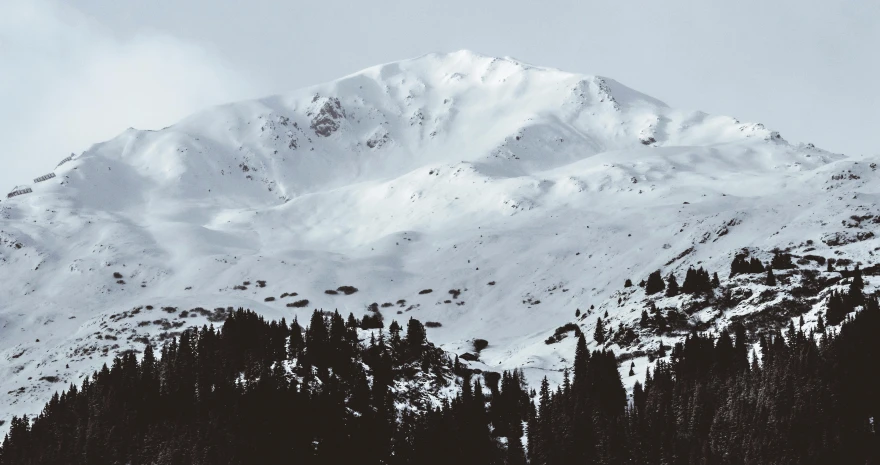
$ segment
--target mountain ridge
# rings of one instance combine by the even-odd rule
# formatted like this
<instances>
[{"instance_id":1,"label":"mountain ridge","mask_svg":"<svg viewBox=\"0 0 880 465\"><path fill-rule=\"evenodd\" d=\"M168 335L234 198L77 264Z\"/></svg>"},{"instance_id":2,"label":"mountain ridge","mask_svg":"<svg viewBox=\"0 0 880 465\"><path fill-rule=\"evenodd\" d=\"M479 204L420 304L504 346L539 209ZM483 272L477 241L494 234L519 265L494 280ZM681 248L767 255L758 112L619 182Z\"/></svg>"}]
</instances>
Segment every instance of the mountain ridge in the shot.
<instances>
[{"instance_id":1,"label":"mountain ridge","mask_svg":"<svg viewBox=\"0 0 880 465\"><path fill-rule=\"evenodd\" d=\"M192 308L248 307L272 319L291 318L319 307L366 315L374 302L388 321L412 316L442 325L428 330L446 351L469 353L476 337L490 341L473 366L496 370L523 368L558 377L574 341L544 344L557 327L575 321L587 335L606 309L614 323L634 327L648 298L637 286L620 295L626 278L637 282L656 269L681 275L689 266L703 266L725 277L732 258L746 247L765 262L776 248L871 263L874 225L869 219L847 226L851 216L877 214L874 160L833 154L809 145L791 144L769 129L727 117L677 110L607 78L585 76L457 51L376 66L327 83L276 96L214 107L157 132L130 130L57 166L55 178L31 186L34 192L0 202L0 280L4 297L1 389L11 394L0 416L33 412L58 385L35 380L50 375L68 383L89 374L118 351L142 349L144 339L158 343L181 328L209 323L208 315L178 316ZM744 304L709 322L717 328L729 322L728 313L746 312ZM342 286L360 289L352 295L326 293ZM643 335L643 344L653 347L664 336ZM814 318L823 309L817 303L806 316ZM309 300L305 307L286 306L296 300ZM621 353L641 349L610 345Z\"/></svg>"}]
</instances>

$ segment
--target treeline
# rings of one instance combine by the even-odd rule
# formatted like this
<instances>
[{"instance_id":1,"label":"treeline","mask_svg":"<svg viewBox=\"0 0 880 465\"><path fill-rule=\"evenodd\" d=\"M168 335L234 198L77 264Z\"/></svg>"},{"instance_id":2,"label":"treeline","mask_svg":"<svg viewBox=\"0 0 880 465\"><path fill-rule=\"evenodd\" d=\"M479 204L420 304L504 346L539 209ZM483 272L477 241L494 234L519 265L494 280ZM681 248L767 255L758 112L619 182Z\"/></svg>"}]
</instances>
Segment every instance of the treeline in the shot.
<instances>
[{"instance_id":1,"label":"treeline","mask_svg":"<svg viewBox=\"0 0 880 465\"><path fill-rule=\"evenodd\" d=\"M345 464L503 463L508 455L525 458L522 447L502 448L499 434L519 442L530 404L521 372L485 375L489 386L470 382L470 372L427 341L424 325L411 318L405 330L395 322L366 341L358 341L358 330L363 324L352 316L345 320L337 313L315 312L305 330L296 322L268 322L253 312L241 310L232 313L218 331L211 327L186 331L162 347L160 357L147 345L140 360L131 352L117 356L112 363L50 400L38 416L14 418L0 451L1 464ZM447 387L455 372L465 380L458 396L435 407L425 394Z\"/></svg>"},{"instance_id":2,"label":"treeline","mask_svg":"<svg viewBox=\"0 0 880 465\"><path fill-rule=\"evenodd\" d=\"M644 288L646 294L651 295L665 290L665 296L672 297L681 294L704 294L711 293L713 289L719 287L720 283L716 272L710 277L709 273L702 268L696 269L691 267L687 270L683 284L680 287L674 274L670 273L665 282L661 275L660 270L656 270L650 274L646 281L640 282L640 286Z\"/></svg>"},{"instance_id":3,"label":"treeline","mask_svg":"<svg viewBox=\"0 0 880 465\"><path fill-rule=\"evenodd\" d=\"M679 285L676 276L670 273L664 281L659 269L652 272L646 280L641 281L639 285L645 289L645 293L649 295L655 294L665 290L665 296L671 297L681 294L708 294L721 285L717 272L711 274L702 268L696 269L691 267L687 270L683 284ZM782 270L796 268L792 261L792 257L789 253L775 252L767 267L756 257L750 257L746 254L739 254L735 256L731 263L729 278L741 274L755 274L767 272L768 285L775 285L775 278L772 273L773 269ZM627 279L623 287L632 287L632 281ZM832 271L829 264L828 271ZM846 271L840 272L845 275Z\"/></svg>"},{"instance_id":4,"label":"treeline","mask_svg":"<svg viewBox=\"0 0 880 465\"><path fill-rule=\"evenodd\" d=\"M792 261L791 254L780 252L775 252L770 262L766 267L760 260L754 257L750 258L745 254L739 254L735 256L731 264L730 271L730 277L740 274L757 274L774 269L781 270L797 268ZM811 256L815 258L820 258L824 263L824 258ZM829 263L828 271L832 271Z\"/></svg>"},{"instance_id":5,"label":"treeline","mask_svg":"<svg viewBox=\"0 0 880 465\"><path fill-rule=\"evenodd\" d=\"M776 333L759 339L761 363L756 352L751 353L745 330L738 326L732 335L724 331L716 338L694 333L673 346L669 359L658 362L653 373L648 372L644 384L636 382L631 401L627 403L612 354L587 352L584 337L579 337L574 364L574 380L570 384L567 375L562 387L550 393L546 378L542 385L539 410L529 421L530 463L544 465L603 464L880 464L880 440L875 422L880 414L880 337L880 311L876 298L864 299L864 310L844 321L838 333L824 331L817 334L791 324L785 334Z\"/></svg>"},{"instance_id":6,"label":"treeline","mask_svg":"<svg viewBox=\"0 0 880 465\"><path fill-rule=\"evenodd\" d=\"M845 318L836 333L831 325L816 333L791 324L786 332L761 337L754 352L742 326L714 337L693 333L672 347L667 360L661 360L627 398L612 351L588 351L584 335L579 333L572 368L554 390L545 377L538 393L528 391L521 371L475 375L428 342L422 324L411 318L405 330L395 322L368 341L358 341L358 320L315 311L308 327L266 321L252 312L238 310L217 331L209 327L187 332L164 346L158 360L148 346L140 361L130 352L50 401L35 419L15 418L0 451L0 464L337 464L350 463L402 465L465 464L481 465L656 464L880 464L880 445L876 424L880 409L877 381L880 377L880 308L875 297L862 297L863 310ZM447 387L450 379L461 379L457 394L433 407L426 397Z\"/></svg>"},{"instance_id":7,"label":"treeline","mask_svg":"<svg viewBox=\"0 0 880 465\"><path fill-rule=\"evenodd\" d=\"M723 332L717 340L695 334L674 346L669 363L659 363L644 385L635 386L627 419L633 463L804 464L854 464L879 463L880 445L873 420L880 411L880 396L874 387L880 376L880 347L875 336L880 329L880 312L875 299L866 301L866 309L842 324L839 334L807 333L791 324L785 335L778 333L760 340L761 364L754 353L749 361L744 331L739 329L733 338Z\"/></svg>"}]
</instances>

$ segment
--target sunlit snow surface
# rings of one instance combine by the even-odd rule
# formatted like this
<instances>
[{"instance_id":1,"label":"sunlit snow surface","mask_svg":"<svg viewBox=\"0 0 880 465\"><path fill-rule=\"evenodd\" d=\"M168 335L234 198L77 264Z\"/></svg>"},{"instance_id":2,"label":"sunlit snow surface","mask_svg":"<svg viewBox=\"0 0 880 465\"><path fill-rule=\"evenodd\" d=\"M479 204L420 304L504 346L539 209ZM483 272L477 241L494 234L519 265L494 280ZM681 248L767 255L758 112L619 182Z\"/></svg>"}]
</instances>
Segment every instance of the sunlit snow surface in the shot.
<instances>
[{"instance_id":1,"label":"sunlit snow surface","mask_svg":"<svg viewBox=\"0 0 880 465\"><path fill-rule=\"evenodd\" d=\"M51 394L97 369L121 350L142 348L142 339L208 322L204 315L180 317L180 311L198 307L247 307L272 318L297 318L305 325L314 307L362 316L368 303L393 304L381 309L387 322L411 318L442 323L428 337L454 354L469 351L474 337L490 341L475 367L494 370L522 367L533 384L545 374L556 380L573 355L574 337L549 346L543 341L579 310L596 309L579 323L590 336L596 316L607 310L613 326L638 320L645 294L637 287L622 295L625 278L637 282L657 268L682 275L689 265L702 266L726 279L733 254L744 246L758 248L765 262L774 246L802 253L812 239L815 254L873 262L874 238L831 247L821 241L836 233L861 240L877 226L869 220L852 225L851 215L877 214L878 174L871 160L832 154L809 145L791 144L761 125L669 107L610 79L568 73L463 51L380 65L329 83L274 97L211 108L161 131L129 130L55 168L56 178L32 185L33 192L0 202L0 418L38 411ZM345 284L360 289L352 295L324 293ZM284 304L308 298L306 308L288 308ZM637 377L643 377L647 359L637 359Z\"/></svg>"}]
</instances>

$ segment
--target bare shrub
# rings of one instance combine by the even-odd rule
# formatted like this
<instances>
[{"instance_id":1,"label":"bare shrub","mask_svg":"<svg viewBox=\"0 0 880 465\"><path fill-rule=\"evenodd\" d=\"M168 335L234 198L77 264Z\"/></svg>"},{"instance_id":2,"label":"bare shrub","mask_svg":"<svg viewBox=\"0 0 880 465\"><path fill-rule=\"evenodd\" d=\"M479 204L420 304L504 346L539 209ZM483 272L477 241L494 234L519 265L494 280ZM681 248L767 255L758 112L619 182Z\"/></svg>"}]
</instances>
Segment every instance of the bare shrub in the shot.
<instances>
[{"instance_id":1,"label":"bare shrub","mask_svg":"<svg viewBox=\"0 0 880 465\"><path fill-rule=\"evenodd\" d=\"M358 290L357 288L352 286L341 286L336 290L343 293L346 295L350 295L355 293L359 291Z\"/></svg>"}]
</instances>

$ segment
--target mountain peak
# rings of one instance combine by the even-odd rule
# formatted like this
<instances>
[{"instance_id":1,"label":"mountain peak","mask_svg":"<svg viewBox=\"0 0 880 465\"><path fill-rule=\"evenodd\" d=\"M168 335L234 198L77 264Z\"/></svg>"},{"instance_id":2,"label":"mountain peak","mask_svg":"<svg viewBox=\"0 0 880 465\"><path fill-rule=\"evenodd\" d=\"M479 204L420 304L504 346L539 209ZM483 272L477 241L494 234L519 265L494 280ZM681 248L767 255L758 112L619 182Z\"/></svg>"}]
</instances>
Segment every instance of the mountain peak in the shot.
<instances>
[{"instance_id":1,"label":"mountain peak","mask_svg":"<svg viewBox=\"0 0 880 465\"><path fill-rule=\"evenodd\" d=\"M722 273L737 250L783 250L867 261L869 235L851 218L874 208L857 200L878 187L871 163L856 164L813 147L790 145L767 129L730 118L671 108L610 79L531 66L516 60L460 51L379 65L330 82L280 95L211 108L161 131L128 131L58 165L52 178L25 186L33 190L4 200L0 209L0 318L5 324L0 350L11 362L0 368L0 392L16 393L0 404L0 416L36 412L54 386L32 381L48 375L65 383L80 380L123 350L142 350L144 340L159 345L185 327L209 324L213 308L247 307L273 319L306 321L316 307L361 317L377 308L388 322L413 317L431 323L431 338L451 353L469 352L476 338L490 341L473 366L494 370L522 368L555 374L565 366L572 339L551 345L544 341L569 322L588 332L595 319L572 319L592 306L609 312L609 325L635 328L643 295L620 289L627 278L637 282L659 268L666 275L698 265ZM723 309L704 313L710 326L727 322ZM637 353L633 346L611 346L617 352Z\"/></svg>"}]
</instances>

